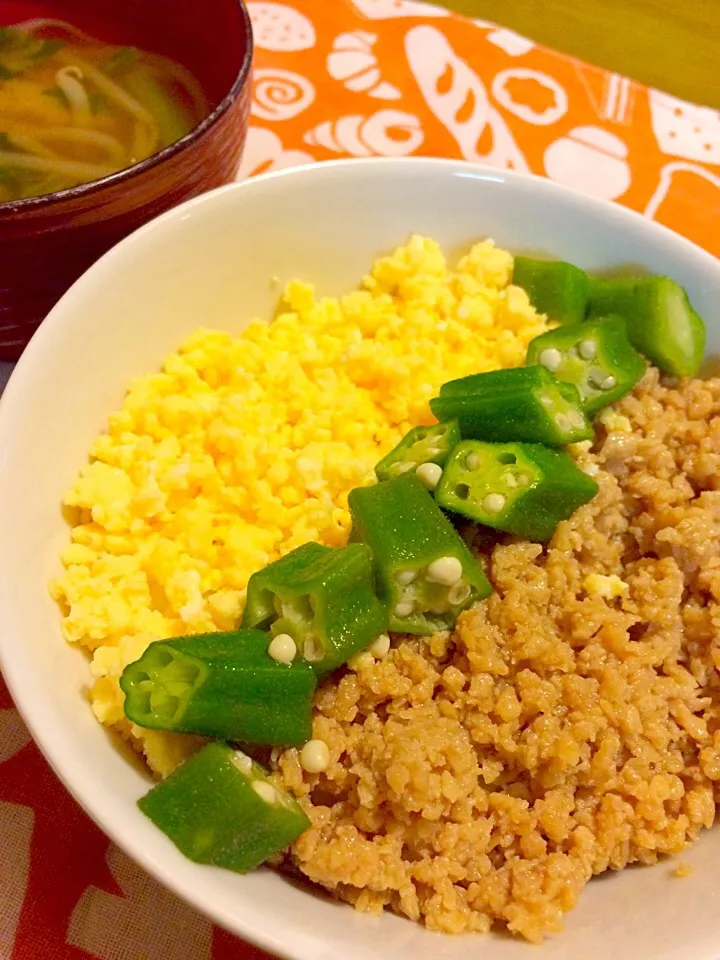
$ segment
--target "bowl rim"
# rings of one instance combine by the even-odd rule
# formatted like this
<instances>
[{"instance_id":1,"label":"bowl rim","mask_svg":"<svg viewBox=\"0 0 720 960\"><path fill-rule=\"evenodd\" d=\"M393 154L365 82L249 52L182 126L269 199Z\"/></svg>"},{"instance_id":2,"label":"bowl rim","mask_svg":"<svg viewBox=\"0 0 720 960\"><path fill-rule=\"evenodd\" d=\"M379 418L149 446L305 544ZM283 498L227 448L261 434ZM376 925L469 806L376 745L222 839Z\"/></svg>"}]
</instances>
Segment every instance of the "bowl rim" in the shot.
<instances>
[{"instance_id":1,"label":"bowl rim","mask_svg":"<svg viewBox=\"0 0 720 960\"><path fill-rule=\"evenodd\" d=\"M254 54L254 37L250 15L244 0L234 0L240 12L244 37L246 42L242 62L229 90L209 114L182 137L141 161L98 179L35 197L31 197L0 203L0 217L30 213L64 202L89 197L109 187L115 186L153 169L181 152L198 140L224 116L239 97L251 72Z\"/></svg>"},{"instance_id":2,"label":"bowl rim","mask_svg":"<svg viewBox=\"0 0 720 960\"><path fill-rule=\"evenodd\" d=\"M162 231L173 219L184 220L190 210L219 202L226 193L263 188L268 181L295 180L343 173L347 169L366 169L378 170L408 166L425 167L441 176L457 175L512 185L534 181L540 190L572 198L580 216L596 213L606 217L610 215L619 227L628 222L639 224L695 258L720 282L720 260L688 239L632 210L551 181L544 177L479 165L460 160L427 157L342 159L277 170L218 188L180 204L139 228L100 258L64 295L35 333L9 380L0 404L0 454L16 422L19 401L26 390L25 376L32 378L34 365L50 350L68 318L67 305L98 272L112 267L138 239L149 237L153 231ZM131 859L174 894L220 927L258 947L290 960L316 960L307 950L291 952L287 941L278 937L277 930L258 926L250 916L228 911L221 906L199 901L195 887L173 871L166 858L155 855L132 840L121 820L94 797L91 772L73 770L65 761L61 738L53 728L51 716L33 700L33 680L23 675L22 663L12 655L11 630L0 630L0 667L13 702L45 759L65 788L106 836ZM4 469L3 459L0 455L0 488Z\"/></svg>"}]
</instances>

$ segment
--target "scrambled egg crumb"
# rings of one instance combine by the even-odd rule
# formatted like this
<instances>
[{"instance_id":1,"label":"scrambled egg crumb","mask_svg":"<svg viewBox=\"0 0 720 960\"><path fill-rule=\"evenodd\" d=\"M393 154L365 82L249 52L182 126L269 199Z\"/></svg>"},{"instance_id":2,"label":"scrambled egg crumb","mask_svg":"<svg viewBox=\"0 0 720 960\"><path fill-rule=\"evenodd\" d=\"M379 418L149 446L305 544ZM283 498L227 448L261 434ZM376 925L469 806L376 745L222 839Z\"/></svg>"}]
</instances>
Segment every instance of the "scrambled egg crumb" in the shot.
<instances>
[{"instance_id":1,"label":"scrambled egg crumb","mask_svg":"<svg viewBox=\"0 0 720 960\"><path fill-rule=\"evenodd\" d=\"M612 407L608 407L599 414L597 418L603 425L608 433L615 433L628 434L632 432L632 426L630 420L626 416L618 414L613 411Z\"/></svg>"},{"instance_id":2,"label":"scrambled egg crumb","mask_svg":"<svg viewBox=\"0 0 720 960\"><path fill-rule=\"evenodd\" d=\"M583 583L584 588L588 595L600 597L606 599L623 598L627 596L629 592L629 585L616 575L589 574L585 579Z\"/></svg>"},{"instance_id":3,"label":"scrambled egg crumb","mask_svg":"<svg viewBox=\"0 0 720 960\"><path fill-rule=\"evenodd\" d=\"M110 416L107 432L96 439L89 460L63 501L75 514L71 542L62 555L65 572L50 588L64 611L64 637L93 651L91 701L96 717L134 742L157 773L167 775L193 745L192 739L138 729L125 721L118 677L156 639L235 627L242 612L248 579L253 572L306 541L335 545L345 544L349 526L348 491L374 481L374 466L412 426L434 422L427 403L443 382L475 372L523 364L528 342L547 328L544 317L536 314L523 290L510 285L513 257L489 241L477 244L451 270L436 242L416 235L391 255L378 260L361 288L340 298L318 298L311 284L290 282L279 312L270 324L255 319L239 335L201 328L167 359L159 372L132 381L121 409Z\"/></svg>"}]
</instances>

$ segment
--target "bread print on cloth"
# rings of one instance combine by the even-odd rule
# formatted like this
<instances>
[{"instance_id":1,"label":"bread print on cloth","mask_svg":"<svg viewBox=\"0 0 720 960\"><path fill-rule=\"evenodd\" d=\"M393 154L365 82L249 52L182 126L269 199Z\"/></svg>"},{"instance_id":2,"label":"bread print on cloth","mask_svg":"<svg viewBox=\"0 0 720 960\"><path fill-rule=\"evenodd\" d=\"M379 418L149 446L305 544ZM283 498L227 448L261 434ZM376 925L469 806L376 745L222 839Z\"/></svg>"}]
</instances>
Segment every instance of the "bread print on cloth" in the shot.
<instances>
[{"instance_id":1,"label":"bread print on cloth","mask_svg":"<svg viewBox=\"0 0 720 960\"><path fill-rule=\"evenodd\" d=\"M306 134L304 139L305 143L337 153L343 152L355 157L367 157L374 156L397 157L408 156L419 148L425 137L418 117L395 110L382 110L367 118L355 115L342 117L336 121L327 120Z\"/></svg>"},{"instance_id":2,"label":"bread print on cloth","mask_svg":"<svg viewBox=\"0 0 720 960\"><path fill-rule=\"evenodd\" d=\"M489 31L486 36L486 40L498 47L508 54L513 57L520 57L530 52L534 47L534 42L508 29L502 29L496 30L494 29Z\"/></svg>"},{"instance_id":3,"label":"bread print on cloth","mask_svg":"<svg viewBox=\"0 0 720 960\"><path fill-rule=\"evenodd\" d=\"M683 224L683 232L687 237L700 245L707 245L705 241L708 219L713 218L717 224L720 219L720 171L716 174L701 166L683 161L677 161L668 164L663 168L658 186L645 211L645 215L671 228L681 219ZM688 195L695 199L691 207L687 204Z\"/></svg>"},{"instance_id":4,"label":"bread print on cloth","mask_svg":"<svg viewBox=\"0 0 720 960\"><path fill-rule=\"evenodd\" d=\"M545 154L545 173L553 180L603 199L612 200L625 194L631 184L631 170L627 159L629 151L625 143L616 135L598 127L589 126L576 128L550 145Z\"/></svg>"},{"instance_id":5,"label":"bread print on cloth","mask_svg":"<svg viewBox=\"0 0 720 960\"><path fill-rule=\"evenodd\" d=\"M252 175L312 163L315 158L307 152L293 149L286 150L280 137L274 131L256 126L251 126L248 131L245 147L236 179L241 181Z\"/></svg>"},{"instance_id":6,"label":"bread print on cloth","mask_svg":"<svg viewBox=\"0 0 720 960\"><path fill-rule=\"evenodd\" d=\"M275 52L294 52L311 48L316 44L316 33L313 22L298 9L286 4L274 2L248 2L247 7L253 27L254 42L257 49Z\"/></svg>"},{"instance_id":7,"label":"bread print on cloth","mask_svg":"<svg viewBox=\"0 0 720 960\"><path fill-rule=\"evenodd\" d=\"M629 79L551 51L489 21L459 18L440 8L408 0L248 0L255 36L255 74L251 124L238 178L341 157L425 155L467 159L505 169L527 170L639 211L720 256L720 113L647 88ZM40 756L0 680L0 960L79 960L80 956L112 960L263 960L264 954L223 932L165 893L122 856L80 810Z\"/></svg>"},{"instance_id":8,"label":"bread print on cloth","mask_svg":"<svg viewBox=\"0 0 720 960\"><path fill-rule=\"evenodd\" d=\"M402 93L398 88L383 80L377 59L372 49L377 39L377 35L361 31L341 34L335 39L332 50L327 59L327 68L330 76L342 82L347 89L356 92L365 91L371 97L383 100L397 100L402 98Z\"/></svg>"},{"instance_id":9,"label":"bread print on cloth","mask_svg":"<svg viewBox=\"0 0 720 960\"><path fill-rule=\"evenodd\" d=\"M552 77L539 71L526 68L513 68L498 73L492 82L492 94L497 102L515 116L524 121L535 125L544 126L555 124L568 112L568 97L563 87ZM531 100L516 100L513 93L513 87L522 84L534 84L539 88L540 98L536 105Z\"/></svg>"},{"instance_id":10,"label":"bread print on cloth","mask_svg":"<svg viewBox=\"0 0 720 960\"><path fill-rule=\"evenodd\" d=\"M420 17L424 19L450 16L448 11L441 7L433 6L417 0L352 0L355 9L367 19L383 19L413 17Z\"/></svg>"},{"instance_id":11,"label":"bread print on cloth","mask_svg":"<svg viewBox=\"0 0 720 960\"><path fill-rule=\"evenodd\" d=\"M635 100L635 96L638 85L620 75L578 62L574 64L576 75L596 112L601 120L624 125L628 125L632 122Z\"/></svg>"},{"instance_id":12,"label":"bread print on cloth","mask_svg":"<svg viewBox=\"0 0 720 960\"><path fill-rule=\"evenodd\" d=\"M290 119L307 109L315 98L315 88L309 79L291 71L278 68L259 68L253 72L253 98L251 106L251 116L270 121L281 121Z\"/></svg>"},{"instance_id":13,"label":"bread print on cloth","mask_svg":"<svg viewBox=\"0 0 720 960\"><path fill-rule=\"evenodd\" d=\"M653 130L662 153L680 158L720 165L720 113L712 109L695 106L655 90L650 90L649 95Z\"/></svg>"},{"instance_id":14,"label":"bread print on cloth","mask_svg":"<svg viewBox=\"0 0 720 960\"><path fill-rule=\"evenodd\" d=\"M432 26L417 26L409 31L404 42L410 67L430 110L452 135L464 159L476 162L486 162L493 166L525 171L529 168L509 129L499 114L490 105L484 85L475 72L457 55L444 35Z\"/></svg>"}]
</instances>

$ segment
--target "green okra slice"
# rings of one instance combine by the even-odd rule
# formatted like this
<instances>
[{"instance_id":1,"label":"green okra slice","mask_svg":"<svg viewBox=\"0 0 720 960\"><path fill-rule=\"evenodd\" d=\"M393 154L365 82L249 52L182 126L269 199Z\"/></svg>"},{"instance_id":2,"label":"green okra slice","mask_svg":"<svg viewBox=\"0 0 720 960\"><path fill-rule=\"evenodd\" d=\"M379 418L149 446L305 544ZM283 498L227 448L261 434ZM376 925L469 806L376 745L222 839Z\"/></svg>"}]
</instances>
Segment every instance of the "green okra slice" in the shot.
<instances>
[{"instance_id":1,"label":"green okra slice","mask_svg":"<svg viewBox=\"0 0 720 960\"><path fill-rule=\"evenodd\" d=\"M377 465L375 470L378 480L384 481L411 471L414 471L423 464L430 463L440 466L444 464L452 449L461 438L457 423L450 421L426 426L419 426L410 430L395 448L388 453Z\"/></svg>"},{"instance_id":2,"label":"green okra slice","mask_svg":"<svg viewBox=\"0 0 720 960\"><path fill-rule=\"evenodd\" d=\"M550 449L540 444L510 443L498 444L469 440L457 445L448 461L436 491L437 502L443 507L492 528L541 542L549 540L559 522L569 518L577 508L592 499L598 492L598 485L579 468L567 453Z\"/></svg>"},{"instance_id":3,"label":"green okra slice","mask_svg":"<svg viewBox=\"0 0 720 960\"><path fill-rule=\"evenodd\" d=\"M590 291L589 317L616 314L625 319L630 342L664 373L680 377L694 376L701 367L706 345L706 332L704 322L693 308L685 290L669 277L653 276L615 279L592 279Z\"/></svg>"},{"instance_id":4,"label":"green okra slice","mask_svg":"<svg viewBox=\"0 0 720 960\"><path fill-rule=\"evenodd\" d=\"M440 396L429 401L432 412L441 421L451 418L457 421L463 438L500 442L513 440L544 443L555 447L593 438L593 427L582 410L580 396L575 387L568 384L561 386L541 364L477 374L447 383L441 388Z\"/></svg>"},{"instance_id":5,"label":"green okra slice","mask_svg":"<svg viewBox=\"0 0 720 960\"><path fill-rule=\"evenodd\" d=\"M273 637L288 635L294 641L300 656L322 674L342 665L354 654L367 646L387 629L387 609L375 592L372 552L365 544L353 544L340 548L333 548L309 542L252 575L248 584L243 626L269 631Z\"/></svg>"},{"instance_id":6,"label":"green okra slice","mask_svg":"<svg viewBox=\"0 0 720 960\"><path fill-rule=\"evenodd\" d=\"M268 637L258 630L241 630L232 632L191 636L153 642L139 659L125 667L119 683L125 695L124 709L127 718L141 727L217 737L233 741L268 745L295 746L304 744L312 735L312 698L317 682L314 672L305 662L281 665L268 655Z\"/></svg>"},{"instance_id":7,"label":"green okra slice","mask_svg":"<svg viewBox=\"0 0 720 960\"><path fill-rule=\"evenodd\" d=\"M558 261L548 261L518 256L515 257L512 284L523 288L537 311L562 324L572 324L581 322L585 318L588 302L590 281L588 275L581 269L569 263Z\"/></svg>"},{"instance_id":8,"label":"green okra slice","mask_svg":"<svg viewBox=\"0 0 720 960\"><path fill-rule=\"evenodd\" d=\"M528 365L541 364L557 379L573 385L579 392L584 412L589 416L628 393L646 371L646 362L630 343L627 336L625 321L619 317L604 317L571 326L554 329L533 339L528 348L527 361Z\"/></svg>"},{"instance_id":9,"label":"green okra slice","mask_svg":"<svg viewBox=\"0 0 720 960\"><path fill-rule=\"evenodd\" d=\"M389 605L389 629L399 632L426 635L452 627L461 611L491 593L491 586L466 545L416 476L411 473L376 485L352 490L348 498L353 523L351 537L369 544L374 555L380 596Z\"/></svg>"},{"instance_id":10,"label":"green okra slice","mask_svg":"<svg viewBox=\"0 0 720 960\"><path fill-rule=\"evenodd\" d=\"M139 808L178 848L185 856L197 863L214 865L240 873L246 873L287 848L310 826L311 822L295 799L269 781L263 768L243 753L223 743L216 742L209 744L191 757L138 801Z\"/></svg>"}]
</instances>

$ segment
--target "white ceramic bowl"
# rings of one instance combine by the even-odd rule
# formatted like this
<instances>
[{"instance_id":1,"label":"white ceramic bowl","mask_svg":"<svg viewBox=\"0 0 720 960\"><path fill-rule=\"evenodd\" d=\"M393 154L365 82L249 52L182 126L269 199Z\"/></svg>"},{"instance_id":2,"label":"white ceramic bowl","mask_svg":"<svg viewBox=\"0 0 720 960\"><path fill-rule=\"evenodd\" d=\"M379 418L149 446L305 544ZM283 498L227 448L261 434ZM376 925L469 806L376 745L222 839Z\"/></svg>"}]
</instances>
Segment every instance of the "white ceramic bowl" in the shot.
<instances>
[{"instance_id":1,"label":"white ceramic bowl","mask_svg":"<svg viewBox=\"0 0 720 960\"><path fill-rule=\"evenodd\" d=\"M414 231L431 235L452 254L485 235L513 250L541 250L593 270L633 263L683 283L709 324L711 349L720 349L720 267L712 257L672 233L621 208L590 199L545 181L443 160L339 161L271 175L216 191L181 206L140 230L99 261L56 306L26 351L0 404L0 594L2 667L12 693L39 746L71 792L112 839L159 880L229 930L291 960L397 960L459 960L475 953L491 960L608 960L716 960L720 955L720 830L709 832L682 858L694 868L689 879L671 880L669 865L631 870L591 882L562 934L537 949L503 936L460 938L436 935L393 915L371 918L313 896L266 869L245 877L190 863L138 812L134 801L148 789L148 781L120 755L94 719L82 692L88 681L87 659L62 642L59 613L48 595L47 580L59 572L58 553L69 537L60 510L61 496L76 475L108 413L119 405L129 379L156 368L160 359L200 324L238 332L253 315L269 316L277 293L269 277L312 279L322 293L338 294L354 286L377 255L388 251Z\"/></svg>"}]
</instances>

